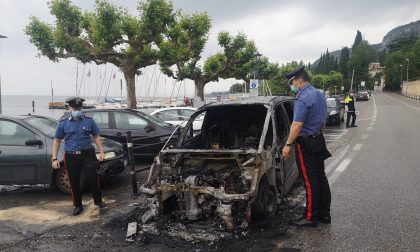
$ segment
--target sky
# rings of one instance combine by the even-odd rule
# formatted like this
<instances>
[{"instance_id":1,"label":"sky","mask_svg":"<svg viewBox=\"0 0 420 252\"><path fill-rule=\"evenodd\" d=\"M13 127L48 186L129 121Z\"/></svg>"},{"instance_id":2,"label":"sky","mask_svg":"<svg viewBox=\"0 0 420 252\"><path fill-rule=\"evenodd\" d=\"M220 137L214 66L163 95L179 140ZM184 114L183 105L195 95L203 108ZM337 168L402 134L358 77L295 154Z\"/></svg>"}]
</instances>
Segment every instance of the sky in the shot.
<instances>
[{"instance_id":1,"label":"sky","mask_svg":"<svg viewBox=\"0 0 420 252\"><path fill-rule=\"evenodd\" d=\"M357 30L361 31L364 38L371 44L380 43L387 32L394 28L420 19L420 0L374 0L370 1L362 0L343 1L339 0L303 0L299 1L285 0L262 0L258 1L242 0L173 0L174 7L188 13L207 12L213 21L207 45L202 55L204 59L222 49L217 44L217 34L221 31L227 31L232 34L243 33L250 39L254 41L259 51L273 62L284 64L293 60L298 61L302 60L306 63L315 61L322 52L338 50L345 46L352 46ZM0 34L9 37L0 41L0 59L1 91L3 95L50 95L52 85L55 95L76 95L76 82L81 96L110 97L121 96L120 79L124 79L122 73L111 64L97 66L93 64L81 64L72 59L62 60L58 63L51 62L45 57L38 57L37 49L29 42L29 38L24 33L24 29L32 15L52 25L54 18L50 15L46 0L0 0ZM160 73L158 67L151 66L143 70L144 75L136 77L136 95L144 97L169 96L175 97L194 96L194 86L192 81L176 82ZM231 85L239 81L230 79L206 85L205 92L227 91ZM135 16L138 0L108 0L113 4L124 7ZM93 11L95 7L95 0L73 0L72 2L84 11ZM125 96L125 81L123 80L122 96Z\"/></svg>"}]
</instances>

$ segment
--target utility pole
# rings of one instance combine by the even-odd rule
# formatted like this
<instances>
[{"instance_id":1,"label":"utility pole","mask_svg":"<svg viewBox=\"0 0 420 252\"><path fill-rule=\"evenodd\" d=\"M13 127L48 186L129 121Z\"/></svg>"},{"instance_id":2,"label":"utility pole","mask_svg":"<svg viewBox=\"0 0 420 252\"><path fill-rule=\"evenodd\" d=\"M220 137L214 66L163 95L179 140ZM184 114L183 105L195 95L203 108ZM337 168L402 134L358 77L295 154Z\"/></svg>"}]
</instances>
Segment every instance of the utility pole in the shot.
<instances>
[{"instance_id":1,"label":"utility pole","mask_svg":"<svg viewBox=\"0 0 420 252\"><path fill-rule=\"evenodd\" d=\"M354 68L352 72L351 86L349 91L352 91L353 90L353 86L354 74Z\"/></svg>"},{"instance_id":2,"label":"utility pole","mask_svg":"<svg viewBox=\"0 0 420 252\"><path fill-rule=\"evenodd\" d=\"M406 76L407 76L406 78L407 84L409 79L408 77L409 63L409 59L407 57L406 62L407 60L407 67Z\"/></svg>"},{"instance_id":3,"label":"utility pole","mask_svg":"<svg viewBox=\"0 0 420 252\"><path fill-rule=\"evenodd\" d=\"M0 114L2 114L2 103L1 96L2 98L1 89L1 71L0 73ZM6 36L0 35L0 38L8 38ZM1 48L0 46L0 50L1 52Z\"/></svg>"},{"instance_id":4,"label":"utility pole","mask_svg":"<svg viewBox=\"0 0 420 252\"><path fill-rule=\"evenodd\" d=\"M400 72L401 86L402 89L403 83L402 70L403 66L404 65L400 64L401 71Z\"/></svg>"}]
</instances>

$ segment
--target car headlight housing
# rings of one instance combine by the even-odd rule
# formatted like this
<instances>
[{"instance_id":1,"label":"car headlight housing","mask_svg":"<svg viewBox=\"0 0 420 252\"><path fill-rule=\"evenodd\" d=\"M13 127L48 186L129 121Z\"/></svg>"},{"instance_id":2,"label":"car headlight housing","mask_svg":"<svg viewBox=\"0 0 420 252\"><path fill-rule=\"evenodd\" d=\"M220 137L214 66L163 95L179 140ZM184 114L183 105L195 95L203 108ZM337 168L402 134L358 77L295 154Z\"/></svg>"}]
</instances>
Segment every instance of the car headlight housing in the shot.
<instances>
[{"instance_id":1,"label":"car headlight housing","mask_svg":"<svg viewBox=\"0 0 420 252\"><path fill-rule=\"evenodd\" d=\"M333 115L337 114L337 111L333 110L334 111L331 111L329 115Z\"/></svg>"},{"instance_id":2,"label":"car headlight housing","mask_svg":"<svg viewBox=\"0 0 420 252\"><path fill-rule=\"evenodd\" d=\"M105 154L105 158L103 159L107 160L105 159L110 159L116 157L116 156L115 152L108 152L106 153ZM96 154L97 159L99 159L99 154L100 153Z\"/></svg>"}]
</instances>

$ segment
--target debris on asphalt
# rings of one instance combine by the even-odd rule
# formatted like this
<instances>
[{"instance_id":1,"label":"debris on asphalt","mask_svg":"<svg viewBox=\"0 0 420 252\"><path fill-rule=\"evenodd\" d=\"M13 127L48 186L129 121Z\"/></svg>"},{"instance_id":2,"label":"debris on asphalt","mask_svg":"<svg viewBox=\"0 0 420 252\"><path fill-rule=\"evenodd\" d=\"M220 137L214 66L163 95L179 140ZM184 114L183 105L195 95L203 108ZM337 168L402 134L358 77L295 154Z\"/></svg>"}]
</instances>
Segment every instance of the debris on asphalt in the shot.
<instances>
[{"instance_id":1,"label":"debris on asphalt","mask_svg":"<svg viewBox=\"0 0 420 252\"><path fill-rule=\"evenodd\" d=\"M134 237L136 236L137 232L137 222L130 222L128 225L126 239L126 241L130 242L134 242Z\"/></svg>"}]
</instances>

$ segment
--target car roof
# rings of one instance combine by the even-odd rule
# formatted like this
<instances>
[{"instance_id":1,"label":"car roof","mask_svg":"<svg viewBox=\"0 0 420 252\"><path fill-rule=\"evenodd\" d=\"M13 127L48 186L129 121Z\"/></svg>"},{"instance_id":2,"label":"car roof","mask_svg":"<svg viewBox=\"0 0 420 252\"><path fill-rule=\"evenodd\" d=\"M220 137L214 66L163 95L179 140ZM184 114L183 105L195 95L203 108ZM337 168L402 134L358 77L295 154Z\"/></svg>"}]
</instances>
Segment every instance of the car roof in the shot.
<instances>
[{"instance_id":1,"label":"car roof","mask_svg":"<svg viewBox=\"0 0 420 252\"><path fill-rule=\"evenodd\" d=\"M28 114L26 115L0 115L0 118L5 119L17 120L21 121L28 118L42 118L53 119L45 116L37 115Z\"/></svg>"},{"instance_id":2,"label":"car roof","mask_svg":"<svg viewBox=\"0 0 420 252\"><path fill-rule=\"evenodd\" d=\"M195 111L198 109L191 107L165 107L167 108L163 108L157 109L150 113L151 114L152 114L163 111L172 110L178 109L179 110L190 110Z\"/></svg>"},{"instance_id":3,"label":"car roof","mask_svg":"<svg viewBox=\"0 0 420 252\"><path fill-rule=\"evenodd\" d=\"M293 97L285 96L258 96L256 97L242 98L230 101L224 101L212 103L204 106L201 108L208 108L221 106L232 105L244 105L257 104L273 106L283 101L289 101L293 100Z\"/></svg>"}]
</instances>

